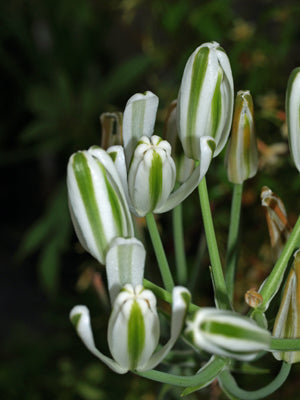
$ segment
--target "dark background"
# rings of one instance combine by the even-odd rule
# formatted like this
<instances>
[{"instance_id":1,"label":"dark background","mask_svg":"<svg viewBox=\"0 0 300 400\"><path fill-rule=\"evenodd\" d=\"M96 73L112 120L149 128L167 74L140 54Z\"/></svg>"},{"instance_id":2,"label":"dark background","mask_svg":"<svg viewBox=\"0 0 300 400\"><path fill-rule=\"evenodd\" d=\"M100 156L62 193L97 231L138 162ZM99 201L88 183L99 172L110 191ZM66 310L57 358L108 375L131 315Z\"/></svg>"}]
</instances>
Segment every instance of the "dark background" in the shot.
<instances>
[{"instance_id":1,"label":"dark background","mask_svg":"<svg viewBox=\"0 0 300 400\"><path fill-rule=\"evenodd\" d=\"M151 90L159 96L160 102L156 131L161 134L167 106L177 95L185 62L195 47L207 41L217 40L226 51L231 61L236 90L250 89L255 102L257 134L261 141L260 170L257 177L246 183L243 199L243 237L235 300L238 309L244 312L243 293L250 287L258 287L272 266L267 229L259 201L260 188L266 184L279 194L285 202L291 224L296 220L300 208L299 191L299 174L293 166L287 151L284 102L287 79L292 69L299 65L299 27L300 13L298 1L163 0L74 0L12 0L0 4L0 73L1 79L0 156L2 184L0 301L1 307L0 397L4 399L54 399L60 400L137 399L176 398L181 393L132 375L120 376L113 374L90 354L78 340L68 320L68 314L73 305L83 303L90 306L101 349L106 349L106 327L108 311L105 299L105 273L78 245L69 220L65 184L66 165L71 152L100 143L99 115L105 111L123 110L127 100L133 93ZM215 224L221 251L225 249L231 193L221 155L213 164L208 175ZM189 265L195 253L203 229L196 196L192 196L185 210L186 243ZM299 388L299 367L294 366L292 374L282 389L270 398L298 399ZM205 272L195 287L194 300L202 305L212 303L209 275ZM163 240L172 261L172 241L168 233L170 218L164 215L159 221L164 230ZM189 398L222 399L219 388L215 385ZM264 376L242 378L245 387L255 383L263 384L269 378ZM147 275L160 283L155 271L148 270ZM273 373L278 367L270 358L267 362ZM99 277L99 270L104 281L103 288ZM281 144L276 148L270 146L275 143Z\"/></svg>"}]
</instances>

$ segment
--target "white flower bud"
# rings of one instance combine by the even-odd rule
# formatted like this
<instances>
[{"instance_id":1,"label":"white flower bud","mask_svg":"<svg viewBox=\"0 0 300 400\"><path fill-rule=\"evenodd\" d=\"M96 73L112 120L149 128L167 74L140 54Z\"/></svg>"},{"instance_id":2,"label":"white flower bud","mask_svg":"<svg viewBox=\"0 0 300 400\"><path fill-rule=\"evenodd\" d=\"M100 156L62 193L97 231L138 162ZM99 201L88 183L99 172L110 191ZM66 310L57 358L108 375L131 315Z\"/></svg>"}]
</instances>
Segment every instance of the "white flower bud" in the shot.
<instances>
[{"instance_id":1,"label":"white flower bud","mask_svg":"<svg viewBox=\"0 0 300 400\"><path fill-rule=\"evenodd\" d=\"M200 138L204 136L209 136L214 139L216 146L214 156L218 155L225 145L230 131L233 108L233 79L230 64L227 56L223 49L215 42L203 44L195 50L188 60L183 75L178 99L177 112L177 123L179 136L186 156L199 161L201 156L200 142Z\"/></svg>"},{"instance_id":2,"label":"white flower bud","mask_svg":"<svg viewBox=\"0 0 300 400\"><path fill-rule=\"evenodd\" d=\"M212 354L234 358L240 360L251 360L256 357L257 352L270 349L271 335L269 331L258 326L254 320L240 315L238 313L210 308L202 308L194 314L194 319L187 321L187 328L185 332L195 346Z\"/></svg>"},{"instance_id":3,"label":"white flower bud","mask_svg":"<svg viewBox=\"0 0 300 400\"><path fill-rule=\"evenodd\" d=\"M286 112L288 131L289 145L293 160L299 172L300 172L300 67L293 70L289 78L286 96Z\"/></svg>"},{"instance_id":4,"label":"white flower bud","mask_svg":"<svg viewBox=\"0 0 300 400\"><path fill-rule=\"evenodd\" d=\"M105 262L106 253L112 240L117 237L129 237L134 236L133 224L122 185L114 164L111 158L105 151L100 148L93 148L86 151L81 151L76 153L71 156L68 164L67 175L67 182L70 211L74 227L80 242L85 249L101 263Z\"/></svg>"}]
</instances>

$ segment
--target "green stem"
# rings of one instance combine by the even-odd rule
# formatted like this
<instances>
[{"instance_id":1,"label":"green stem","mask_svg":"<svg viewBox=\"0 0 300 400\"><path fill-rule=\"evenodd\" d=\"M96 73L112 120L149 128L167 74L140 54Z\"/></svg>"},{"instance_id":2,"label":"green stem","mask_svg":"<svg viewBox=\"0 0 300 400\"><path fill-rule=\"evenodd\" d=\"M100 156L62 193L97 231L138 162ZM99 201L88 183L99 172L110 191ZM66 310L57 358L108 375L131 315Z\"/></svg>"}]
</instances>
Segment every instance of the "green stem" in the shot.
<instances>
[{"instance_id":1,"label":"green stem","mask_svg":"<svg viewBox=\"0 0 300 400\"><path fill-rule=\"evenodd\" d=\"M212 268L212 276L214 288L216 305L222 309L231 309L230 301L228 295L223 273L217 244L215 234L212 218L209 201L205 177L201 181L198 187L202 215L207 242L208 249Z\"/></svg>"},{"instance_id":2,"label":"green stem","mask_svg":"<svg viewBox=\"0 0 300 400\"><path fill-rule=\"evenodd\" d=\"M225 370L220 374L218 378L221 386L225 393L232 398L242 400L256 400L265 398L277 390L286 380L289 374L291 367L291 365L283 362L280 370L278 374L274 380L264 387L260 389L253 391L249 391L239 388L235 380L232 376L229 370Z\"/></svg>"},{"instance_id":3,"label":"green stem","mask_svg":"<svg viewBox=\"0 0 300 400\"><path fill-rule=\"evenodd\" d=\"M172 304L172 296L169 292L157 285L146 279L144 279L143 282L144 287L150 290L154 293L156 297L170 304ZM188 312L192 312L196 311L200 309L200 307L194 304L190 304L189 307Z\"/></svg>"},{"instance_id":4,"label":"green stem","mask_svg":"<svg viewBox=\"0 0 300 400\"><path fill-rule=\"evenodd\" d=\"M236 269L238 254L238 244L239 232L240 218L241 204L243 188L243 184L235 184L233 188L233 194L231 207L230 220L228 240L227 247L226 257L226 261L225 280L228 292L229 300L233 301L235 273Z\"/></svg>"},{"instance_id":5,"label":"green stem","mask_svg":"<svg viewBox=\"0 0 300 400\"><path fill-rule=\"evenodd\" d=\"M273 350L280 351L300 351L300 339L286 339L272 338L271 341L271 347L269 347Z\"/></svg>"},{"instance_id":6,"label":"green stem","mask_svg":"<svg viewBox=\"0 0 300 400\"><path fill-rule=\"evenodd\" d=\"M165 252L164 251L161 240L153 214L149 212L146 216L147 225L150 235L154 249L158 263L164 285L167 291L171 292L174 286L174 283L169 267Z\"/></svg>"},{"instance_id":7,"label":"green stem","mask_svg":"<svg viewBox=\"0 0 300 400\"><path fill-rule=\"evenodd\" d=\"M146 378L151 380L169 384L176 386L186 387L191 386L196 386L203 385L208 382L210 382L222 371L226 364L226 360L216 357L212 362L208 362L206 366L202 368L199 373L191 376L185 376L175 375L155 370L151 370L143 372L135 372L139 375Z\"/></svg>"},{"instance_id":8,"label":"green stem","mask_svg":"<svg viewBox=\"0 0 300 400\"><path fill-rule=\"evenodd\" d=\"M263 302L258 308L259 310L264 311L267 309L269 304L279 289L284 276L284 273L287 266L290 258L296 247L300 247L300 218L299 216L297 222L279 258L269 276L262 287L260 293L263 298Z\"/></svg>"},{"instance_id":9,"label":"green stem","mask_svg":"<svg viewBox=\"0 0 300 400\"><path fill-rule=\"evenodd\" d=\"M187 281L187 269L185 253L184 242L183 224L182 215L182 205L181 203L172 210L173 230L175 250L175 257L177 272L177 280L179 284L185 285Z\"/></svg>"}]
</instances>

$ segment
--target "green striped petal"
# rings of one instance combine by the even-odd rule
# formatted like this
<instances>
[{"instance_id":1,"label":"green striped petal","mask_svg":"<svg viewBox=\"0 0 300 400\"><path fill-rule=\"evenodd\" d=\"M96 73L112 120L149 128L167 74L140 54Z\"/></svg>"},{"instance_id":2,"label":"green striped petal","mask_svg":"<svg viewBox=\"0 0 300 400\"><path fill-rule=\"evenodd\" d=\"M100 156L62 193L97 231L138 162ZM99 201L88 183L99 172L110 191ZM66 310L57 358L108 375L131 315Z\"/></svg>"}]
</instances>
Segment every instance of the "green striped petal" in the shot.
<instances>
[{"instance_id":1,"label":"green striped petal","mask_svg":"<svg viewBox=\"0 0 300 400\"><path fill-rule=\"evenodd\" d=\"M193 191L195 189L206 174L211 162L215 148L215 140L211 137L200 137L200 160L197 166L182 185L169 196L167 200L153 211L157 213L162 213L171 210L187 198Z\"/></svg>"},{"instance_id":2,"label":"green striped petal","mask_svg":"<svg viewBox=\"0 0 300 400\"><path fill-rule=\"evenodd\" d=\"M160 330L159 327L159 320L156 309L156 300L154 294L149 290L144 289L140 284L134 287L127 283L116 298L114 303L112 313L109 320L108 331L108 343L112 356L122 368L133 370L137 369L148 361L155 349L158 343Z\"/></svg>"},{"instance_id":3,"label":"green striped petal","mask_svg":"<svg viewBox=\"0 0 300 400\"><path fill-rule=\"evenodd\" d=\"M233 79L229 61L223 49L215 42L210 43L205 43L196 49L190 57L186 64L182 79L178 100L177 119L177 123L179 135L185 153L187 157L199 160L201 155L200 142L200 137L205 136L211 136L216 142L215 156L219 154L227 141L230 129L233 109Z\"/></svg>"},{"instance_id":4,"label":"green striped petal","mask_svg":"<svg viewBox=\"0 0 300 400\"><path fill-rule=\"evenodd\" d=\"M155 135L150 138L143 136L139 141L134 153L130 166L128 176L128 187L129 195L135 213L139 216L144 216L149 212L154 211L166 202L175 184L176 174L176 168L173 160L171 156L171 147L168 142Z\"/></svg>"},{"instance_id":5,"label":"green striped petal","mask_svg":"<svg viewBox=\"0 0 300 400\"><path fill-rule=\"evenodd\" d=\"M231 137L227 148L226 161L228 178L232 183L239 184L252 177L256 174L258 166L258 154L255 134L254 129L254 118L253 103L251 95L249 91L239 91L236 98Z\"/></svg>"},{"instance_id":6,"label":"green striped petal","mask_svg":"<svg viewBox=\"0 0 300 400\"><path fill-rule=\"evenodd\" d=\"M121 374L127 373L128 369L121 366L114 360L106 356L97 349L94 342L94 339L91 327L90 316L89 311L86 306L80 305L74 307L71 311L70 315L70 319L76 330L78 335L81 339L84 344L89 350L93 354L103 362L111 369L115 372Z\"/></svg>"},{"instance_id":7,"label":"green striped petal","mask_svg":"<svg viewBox=\"0 0 300 400\"><path fill-rule=\"evenodd\" d=\"M279 310L274 323L273 333L274 337L292 339L300 338L300 250L298 249L294 255L295 259L292 267L289 273L285 286ZM283 360L289 363L295 363L300 361L300 351L291 351L289 352L274 352L273 355L278 360Z\"/></svg>"},{"instance_id":8,"label":"green striped petal","mask_svg":"<svg viewBox=\"0 0 300 400\"><path fill-rule=\"evenodd\" d=\"M110 293L111 303L113 304L116 297L125 284L130 283L134 287L143 283L144 271L146 252L142 243L138 240L134 238L125 239L123 238L116 238L111 244L110 248L106 256L106 268L109 292Z\"/></svg>"},{"instance_id":9,"label":"green striped petal","mask_svg":"<svg viewBox=\"0 0 300 400\"><path fill-rule=\"evenodd\" d=\"M101 263L104 263L107 250L111 241L116 237L130 237L134 235L132 220L121 183L114 165L109 155L103 150L99 148L93 148L87 151L78 152L72 155L68 163L67 176L67 182L70 212L75 230L79 240L84 248Z\"/></svg>"},{"instance_id":10,"label":"green striped petal","mask_svg":"<svg viewBox=\"0 0 300 400\"><path fill-rule=\"evenodd\" d=\"M297 168L300 173L300 67L293 69L288 81L288 85L286 95L286 114L288 131L289 145L292 157Z\"/></svg>"},{"instance_id":11,"label":"green striped petal","mask_svg":"<svg viewBox=\"0 0 300 400\"><path fill-rule=\"evenodd\" d=\"M258 326L252 319L242 316L237 313L229 311L225 311L212 308L203 308L195 313L193 319L188 321L187 328L185 332L195 346L210 353L222 356L225 356L245 361L254 359L259 351L268 350L270 346L271 338L270 332Z\"/></svg>"},{"instance_id":12,"label":"green striped petal","mask_svg":"<svg viewBox=\"0 0 300 400\"><path fill-rule=\"evenodd\" d=\"M123 118L123 140L125 151L127 168L128 167L137 144L142 136L146 136L150 137L153 133L157 110L159 101L157 96L148 90L145 94L138 93L132 96L128 101L125 108Z\"/></svg>"}]
</instances>

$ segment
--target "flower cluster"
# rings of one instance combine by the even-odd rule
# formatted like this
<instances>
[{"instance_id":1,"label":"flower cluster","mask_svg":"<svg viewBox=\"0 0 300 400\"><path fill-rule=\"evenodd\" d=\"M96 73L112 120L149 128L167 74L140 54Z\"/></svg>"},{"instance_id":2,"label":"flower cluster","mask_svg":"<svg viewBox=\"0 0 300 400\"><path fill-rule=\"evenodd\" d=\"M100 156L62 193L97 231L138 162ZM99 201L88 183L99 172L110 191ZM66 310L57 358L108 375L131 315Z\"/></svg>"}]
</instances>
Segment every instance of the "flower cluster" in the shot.
<instances>
[{"instance_id":1,"label":"flower cluster","mask_svg":"<svg viewBox=\"0 0 300 400\"><path fill-rule=\"evenodd\" d=\"M247 304L254 308L247 317L237 313L232 306L234 272L238 258L232 255L237 251L239 207L235 206L238 198L241 202L242 184L258 172L258 156L254 125L253 101L249 91L238 91L234 105L233 77L228 57L217 42L200 45L189 58L185 67L177 100L171 104L166 120L164 136L159 136L155 129L158 97L150 91L136 94L129 98L123 114L103 114L101 118L103 129L103 147L92 146L87 150L77 152L70 157L67 170L67 183L70 213L77 236L83 248L105 267L111 307L107 331L107 341L111 357L100 352L95 345L88 308L83 305L75 306L69 314L79 336L87 348L113 371L122 374L130 370L143 374L163 361L183 332L185 343L198 352L207 352L215 355L204 369L207 379L202 383L202 369L198 371L191 387L201 388L218 376L222 386L236 398L227 386L226 374L236 359L241 362L254 360L267 351L274 351L274 358L293 363L300 360L299 351L276 351L264 312L279 289L293 246L285 250L286 241L294 240L282 201L267 186L262 189L262 204L265 208L273 251L279 259L269 277L258 290L250 289L246 294ZM180 209L182 203L198 186L209 255L216 308L202 308L190 304L191 295L189 290L181 285L175 287L157 230L149 223L149 230L166 290L144 281L146 251L143 243L135 237L135 217L145 217L148 223L152 215ZM234 194L225 277L224 277L213 228L205 182L205 176L213 159L222 151L228 141L225 162L229 181L234 184ZM299 338L299 249L285 287L281 306L275 322L273 333L277 338ZM299 170L299 68L291 74L287 95L287 114L290 144L294 161ZM171 303L170 338L163 346L159 346L160 324L156 295ZM112 119L117 120L118 138L114 141L110 137ZM163 276L169 279L167 286ZM281 259L282 252L286 255Z\"/></svg>"}]
</instances>

